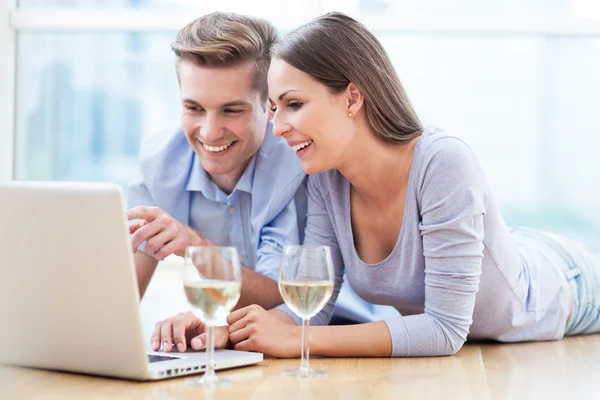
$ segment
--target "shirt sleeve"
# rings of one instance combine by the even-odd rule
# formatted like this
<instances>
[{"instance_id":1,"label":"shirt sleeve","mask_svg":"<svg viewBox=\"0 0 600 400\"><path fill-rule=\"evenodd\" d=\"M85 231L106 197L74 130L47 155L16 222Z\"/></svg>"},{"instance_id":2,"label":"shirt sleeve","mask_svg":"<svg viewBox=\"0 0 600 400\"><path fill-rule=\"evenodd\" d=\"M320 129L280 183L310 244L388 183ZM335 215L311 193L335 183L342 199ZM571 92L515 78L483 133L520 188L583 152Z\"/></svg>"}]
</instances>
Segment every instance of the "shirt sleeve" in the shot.
<instances>
[{"instance_id":1,"label":"shirt sleeve","mask_svg":"<svg viewBox=\"0 0 600 400\"><path fill-rule=\"evenodd\" d=\"M255 266L255 271L272 279L278 282L278 273L283 247L287 245L295 245L299 244L300 240L298 229L298 217L295 199L292 199L282 211L269 223L263 227L260 233L259 244L257 255L257 262Z\"/></svg>"},{"instance_id":2,"label":"shirt sleeve","mask_svg":"<svg viewBox=\"0 0 600 400\"><path fill-rule=\"evenodd\" d=\"M307 217L305 232L304 244L309 245L326 245L330 247L332 257L334 273L334 289L331 298L321 311L311 319L311 325L327 325L333 316L335 304L343 281L344 266L341 253L333 226L327 211L324 199L321 192L322 188L319 184L319 175L309 176L307 194L308 192ZM284 304L277 307L291 316L298 326L302 323L302 319L296 315Z\"/></svg>"},{"instance_id":3,"label":"shirt sleeve","mask_svg":"<svg viewBox=\"0 0 600 400\"><path fill-rule=\"evenodd\" d=\"M127 209L132 208L138 206L154 206L155 204L154 200L149 191L144 181L142 172L139 166L129 186L127 194Z\"/></svg>"},{"instance_id":4,"label":"shirt sleeve","mask_svg":"<svg viewBox=\"0 0 600 400\"><path fill-rule=\"evenodd\" d=\"M487 186L483 172L473 152L462 142L455 138L445 138L433 143L430 156L425 166L417 193L421 219L420 225L425 263L425 301L423 314L408 316L386 320L392 339L392 356L437 356L454 354L460 349L466 340L471 325L476 295L479 285L483 255L484 224L483 220L487 204Z\"/></svg>"},{"instance_id":5,"label":"shirt sleeve","mask_svg":"<svg viewBox=\"0 0 600 400\"><path fill-rule=\"evenodd\" d=\"M139 206L156 206L155 202L146 185L143 178L143 175L139 167L128 189L127 196L127 209L133 208ZM144 242L138 247L138 251L144 252L146 242Z\"/></svg>"}]
</instances>

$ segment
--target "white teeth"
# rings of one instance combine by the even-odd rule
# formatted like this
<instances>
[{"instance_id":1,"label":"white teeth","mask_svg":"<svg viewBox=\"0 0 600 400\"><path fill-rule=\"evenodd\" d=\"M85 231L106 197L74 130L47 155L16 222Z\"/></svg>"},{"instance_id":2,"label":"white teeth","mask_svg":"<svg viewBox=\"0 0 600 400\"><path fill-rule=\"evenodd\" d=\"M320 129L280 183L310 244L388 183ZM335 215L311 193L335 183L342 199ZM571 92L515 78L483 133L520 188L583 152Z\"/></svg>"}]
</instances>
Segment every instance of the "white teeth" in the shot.
<instances>
[{"instance_id":1,"label":"white teeth","mask_svg":"<svg viewBox=\"0 0 600 400\"><path fill-rule=\"evenodd\" d=\"M300 149L304 148L313 143L313 141L311 140L307 140L309 141L292 146L293 150L296 151L300 150Z\"/></svg>"},{"instance_id":2,"label":"white teeth","mask_svg":"<svg viewBox=\"0 0 600 400\"><path fill-rule=\"evenodd\" d=\"M221 146L210 146L203 143L203 147L210 152L219 152L223 151L232 145L235 142L230 142L229 144Z\"/></svg>"}]
</instances>

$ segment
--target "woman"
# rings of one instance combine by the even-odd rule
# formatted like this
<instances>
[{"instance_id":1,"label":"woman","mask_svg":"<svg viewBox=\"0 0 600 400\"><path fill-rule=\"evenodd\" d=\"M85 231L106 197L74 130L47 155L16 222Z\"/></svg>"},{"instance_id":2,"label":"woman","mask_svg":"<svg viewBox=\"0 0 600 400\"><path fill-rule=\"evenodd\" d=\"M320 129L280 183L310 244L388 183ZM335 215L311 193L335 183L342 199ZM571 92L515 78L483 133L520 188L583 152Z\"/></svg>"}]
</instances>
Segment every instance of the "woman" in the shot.
<instances>
[{"instance_id":1,"label":"woman","mask_svg":"<svg viewBox=\"0 0 600 400\"><path fill-rule=\"evenodd\" d=\"M330 319L344 269L354 290L368 302L395 306L404 316L363 325L310 327L310 353L328 356L435 356L455 354L468 337L508 342L559 339L567 335L600 331L596 293L598 289L598 261L591 253L558 236L532 230L510 230L502 220L496 201L473 151L459 139L436 128L423 129L380 42L359 23L342 14L332 12L297 29L275 48L269 75L270 98L275 104L274 133L295 147L309 178L309 210L305 243L332 246L336 275L334 294L325 309L312 320L311 325L326 325ZM254 306L230 314L230 339L236 349L258 351L281 357L300 355L298 319L285 307L269 312Z\"/></svg>"}]
</instances>

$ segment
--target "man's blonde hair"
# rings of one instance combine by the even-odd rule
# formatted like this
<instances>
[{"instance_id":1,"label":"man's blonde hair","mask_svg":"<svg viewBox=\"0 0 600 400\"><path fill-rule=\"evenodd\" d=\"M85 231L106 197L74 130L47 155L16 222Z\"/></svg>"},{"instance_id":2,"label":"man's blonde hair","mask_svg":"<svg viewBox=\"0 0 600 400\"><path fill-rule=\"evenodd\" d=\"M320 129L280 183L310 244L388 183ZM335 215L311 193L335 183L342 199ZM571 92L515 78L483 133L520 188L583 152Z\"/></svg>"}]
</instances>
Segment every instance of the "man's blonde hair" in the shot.
<instances>
[{"instance_id":1,"label":"man's blonde hair","mask_svg":"<svg viewBox=\"0 0 600 400\"><path fill-rule=\"evenodd\" d=\"M275 28L267 21L257 18L231 13L215 12L195 19L179 31L171 47L175 54L177 68L182 61L189 61L200 67L229 67L247 63L254 73L253 87L260 92L262 101L266 101L268 97L267 74L271 59L271 48L278 38Z\"/></svg>"}]
</instances>

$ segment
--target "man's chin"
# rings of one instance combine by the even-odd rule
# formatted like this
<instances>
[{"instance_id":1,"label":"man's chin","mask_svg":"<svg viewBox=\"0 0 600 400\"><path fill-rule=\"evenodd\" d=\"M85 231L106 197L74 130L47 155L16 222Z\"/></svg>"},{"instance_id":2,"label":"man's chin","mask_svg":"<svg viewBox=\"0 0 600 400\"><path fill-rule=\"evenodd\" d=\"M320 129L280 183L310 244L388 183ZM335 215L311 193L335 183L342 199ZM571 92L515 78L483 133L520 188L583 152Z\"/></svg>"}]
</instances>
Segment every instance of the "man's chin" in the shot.
<instances>
[{"instance_id":1,"label":"man's chin","mask_svg":"<svg viewBox=\"0 0 600 400\"><path fill-rule=\"evenodd\" d=\"M233 155L217 159L206 157L202 154L198 154L200 163L202 167L213 180L220 178L231 179L237 181L250 161L242 161L237 157L232 157Z\"/></svg>"},{"instance_id":2,"label":"man's chin","mask_svg":"<svg viewBox=\"0 0 600 400\"><path fill-rule=\"evenodd\" d=\"M234 168L232 168L230 164L226 165L214 165L214 163L201 163L204 170L211 176L225 176L230 174L233 172Z\"/></svg>"}]
</instances>

